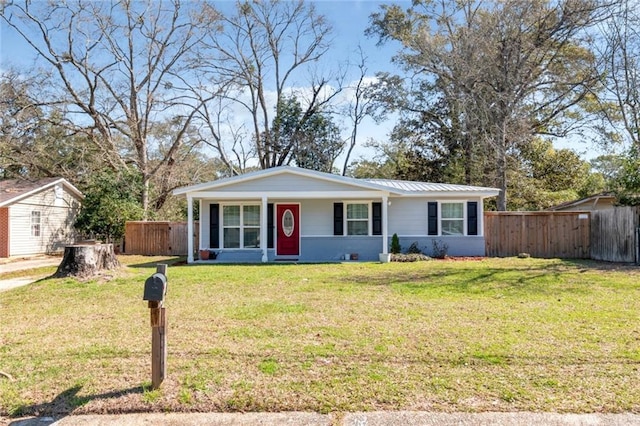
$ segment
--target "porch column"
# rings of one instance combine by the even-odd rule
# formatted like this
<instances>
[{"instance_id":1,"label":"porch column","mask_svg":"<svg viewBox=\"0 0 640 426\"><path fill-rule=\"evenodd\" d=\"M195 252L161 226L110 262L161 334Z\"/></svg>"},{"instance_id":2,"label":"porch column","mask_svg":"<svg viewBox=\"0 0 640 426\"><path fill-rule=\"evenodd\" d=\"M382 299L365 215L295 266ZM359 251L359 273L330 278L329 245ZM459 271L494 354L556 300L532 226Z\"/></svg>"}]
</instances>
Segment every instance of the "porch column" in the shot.
<instances>
[{"instance_id":1,"label":"porch column","mask_svg":"<svg viewBox=\"0 0 640 426\"><path fill-rule=\"evenodd\" d=\"M484 237L484 199L482 198L481 197L478 203L478 210L477 214L478 218L478 235Z\"/></svg>"},{"instance_id":2,"label":"porch column","mask_svg":"<svg viewBox=\"0 0 640 426\"><path fill-rule=\"evenodd\" d=\"M262 251L262 262L264 263L268 262L267 242L268 236L267 228L268 224L268 201L266 196L262 196L262 200L260 234L260 247Z\"/></svg>"},{"instance_id":3,"label":"porch column","mask_svg":"<svg viewBox=\"0 0 640 426\"><path fill-rule=\"evenodd\" d=\"M383 236L382 253L388 253L388 196L384 195L382 198L382 238Z\"/></svg>"},{"instance_id":4,"label":"porch column","mask_svg":"<svg viewBox=\"0 0 640 426\"><path fill-rule=\"evenodd\" d=\"M193 254L194 250L193 243L193 197L187 193L187 211L188 215L187 222L187 240L188 238L187 245L188 250L187 257L187 263L194 263L194 258Z\"/></svg>"},{"instance_id":5,"label":"porch column","mask_svg":"<svg viewBox=\"0 0 640 426\"><path fill-rule=\"evenodd\" d=\"M199 225L198 223L199 228L197 246L198 244L198 250L203 249L209 248L209 244L203 245L203 220L201 219L204 213L203 212L203 201L204 200L200 199L198 200L199 204Z\"/></svg>"}]
</instances>

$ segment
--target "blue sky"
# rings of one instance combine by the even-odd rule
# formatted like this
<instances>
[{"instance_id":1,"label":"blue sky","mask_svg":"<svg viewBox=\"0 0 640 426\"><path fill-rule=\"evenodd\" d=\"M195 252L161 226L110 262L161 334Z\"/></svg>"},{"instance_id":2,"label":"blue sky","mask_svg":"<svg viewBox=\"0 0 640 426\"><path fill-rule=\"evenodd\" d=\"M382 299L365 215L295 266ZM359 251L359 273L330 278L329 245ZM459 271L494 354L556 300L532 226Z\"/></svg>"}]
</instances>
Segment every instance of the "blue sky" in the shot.
<instances>
[{"instance_id":1,"label":"blue sky","mask_svg":"<svg viewBox=\"0 0 640 426\"><path fill-rule=\"evenodd\" d=\"M328 67L333 66L336 62L343 63L350 59L355 62L359 59L356 49L360 44L367 59L368 72L372 76L379 71L399 72L391 60L392 56L397 53L400 46L396 43L388 43L382 46L376 46L377 39L364 36L364 31L368 27L370 15L379 10L381 4L397 3L405 7L410 6L410 0L392 1L366 0L315 0L313 2L318 12L326 17L334 29L332 50L323 59ZM24 41L3 25L0 32L0 68L5 68L10 63L20 66L29 67L33 56ZM377 124L370 120L364 122L359 133L359 146L371 138L381 141L387 140L387 135L393 125L393 118L385 123ZM556 141L556 147L577 149L585 157L591 157L599 153L585 151L594 148L573 138L566 141ZM360 148L352 155L351 161L361 155L371 157L373 153L369 150ZM233 7L234 1L216 1L216 6L223 10Z\"/></svg>"},{"instance_id":2,"label":"blue sky","mask_svg":"<svg viewBox=\"0 0 640 426\"><path fill-rule=\"evenodd\" d=\"M318 12L326 17L333 27L334 31L334 44L331 55L325 59L345 58L354 52L360 43L369 59L369 68L373 71L392 71L391 57L397 50L397 46L388 45L377 47L375 38L368 38L363 34L369 23L369 16L379 9L380 5L394 3L410 5L409 1L348 0L317 0L313 2ZM25 42L0 20L0 60L2 64L15 63L26 65L31 57ZM219 1L215 4L223 10L233 5L233 1Z\"/></svg>"}]
</instances>

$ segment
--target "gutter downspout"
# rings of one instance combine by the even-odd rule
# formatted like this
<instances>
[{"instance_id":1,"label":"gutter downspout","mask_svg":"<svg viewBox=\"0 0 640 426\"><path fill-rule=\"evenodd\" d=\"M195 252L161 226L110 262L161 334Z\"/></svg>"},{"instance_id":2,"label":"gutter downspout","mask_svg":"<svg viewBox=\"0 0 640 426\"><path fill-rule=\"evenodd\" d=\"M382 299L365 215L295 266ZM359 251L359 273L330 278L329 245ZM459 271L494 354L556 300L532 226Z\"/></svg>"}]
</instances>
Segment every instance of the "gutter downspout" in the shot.
<instances>
[{"instance_id":1,"label":"gutter downspout","mask_svg":"<svg viewBox=\"0 0 640 426\"><path fill-rule=\"evenodd\" d=\"M382 246L382 253L387 255L388 251L388 195L383 195L382 200L382 235L383 239Z\"/></svg>"}]
</instances>

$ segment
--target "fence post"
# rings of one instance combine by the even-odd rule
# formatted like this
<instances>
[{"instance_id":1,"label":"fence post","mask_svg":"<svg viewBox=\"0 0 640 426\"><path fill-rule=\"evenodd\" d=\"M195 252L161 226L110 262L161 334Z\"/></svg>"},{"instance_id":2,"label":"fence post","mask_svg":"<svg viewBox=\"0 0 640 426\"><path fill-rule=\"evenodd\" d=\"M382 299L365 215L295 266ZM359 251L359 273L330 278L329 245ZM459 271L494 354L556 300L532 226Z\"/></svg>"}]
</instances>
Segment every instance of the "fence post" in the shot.
<instances>
[{"instance_id":1,"label":"fence post","mask_svg":"<svg viewBox=\"0 0 640 426\"><path fill-rule=\"evenodd\" d=\"M636 239L635 243L636 247L636 258L635 263L638 265L640 265L640 227L638 227L637 230L636 235Z\"/></svg>"}]
</instances>

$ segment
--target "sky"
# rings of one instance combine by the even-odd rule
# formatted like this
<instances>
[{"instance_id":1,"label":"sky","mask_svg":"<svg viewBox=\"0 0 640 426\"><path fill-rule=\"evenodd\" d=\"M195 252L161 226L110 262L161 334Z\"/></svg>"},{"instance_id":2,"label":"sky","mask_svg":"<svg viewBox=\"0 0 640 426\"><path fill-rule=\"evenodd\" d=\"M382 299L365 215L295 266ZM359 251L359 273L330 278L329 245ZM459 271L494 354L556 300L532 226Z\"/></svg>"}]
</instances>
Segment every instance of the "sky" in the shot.
<instances>
[{"instance_id":1,"label":"sky","mask_svg":"<svg viewBox=\"0 0 640 426\"><path fill-rule=\"evenodd\" d=\"M397 43L387 43L381 47L376 45L377 39L367 37L364 33L369 24L370 15L378 10L382 4L395 3L407 7L412 3L408 0L385 1L371 0L313 0L314 4L318 13L324 15L333 28L333 44L330 52L322 59L327 67L333 66L337 62L345 63L350 57L353 62L358 60L357 47L361 46L367 59L368 72L371 78L379 71L398 72L397 68L391 61L393 55L397 53L400 47ZM14 33L0 20L0 69L5 67L10 63L20 66L28 67L32 64L29 48L21 38ZM371 157L375 154L370 150L362 147L366 140L373 139L380 141L385 141L392 127L395 116L383 123L375 123L370 119L365 120L359 130L358 147L351 158L352 161L360 156ZM595 156L593 150L589 153L587 145L577 140L569 140L562 142L555 142L557 147L574 149L584 157ZM233 8L235 1L216 1L215 6L224 11ZM353 78L358 77L354 73ZM339 161L336 165L341 166Z\"/></svg>"},{"instance_id":2,"label":"sky","mask_svg":"<svg viewBox=\"0 0 640 426\"><path fill-rule=\"evenodd\" d=\"M372 78L378 71L394 72L395 68L391 61L392 56L397 52L399 46L388 44L381 46L376 46L377 39L364 36L365 29L369 26L369 18L371 14L379 10L379 6L392 1L364 0L315 0L313 3L318 13L324 15L333 28L333 42L330 53L323 58L327 67L334 66L336 62L345 63L350 57L353 62L359 60L357 50L360 45L367 59L368 72ZM0 19L0 69L6 69L9 65L28 68L32 66L33 56L27 43ZM378 125L368 118L362 125L359 132L359 149L352 155L351 159L361 156L369 157L373 155L369 150L361 148L365 141L371 138L378 140L385 140L393 125L392 120ZM236 1L215 1L215 5L223 11L232 9ZM402 0L395 3L410 5L410 0Z\"/></svg>"}]
</instances>

